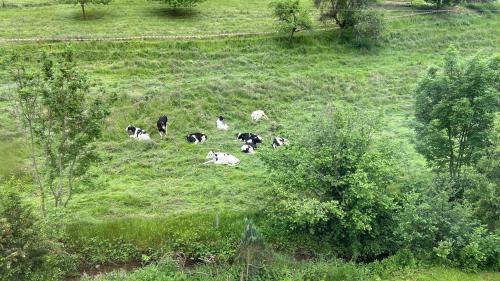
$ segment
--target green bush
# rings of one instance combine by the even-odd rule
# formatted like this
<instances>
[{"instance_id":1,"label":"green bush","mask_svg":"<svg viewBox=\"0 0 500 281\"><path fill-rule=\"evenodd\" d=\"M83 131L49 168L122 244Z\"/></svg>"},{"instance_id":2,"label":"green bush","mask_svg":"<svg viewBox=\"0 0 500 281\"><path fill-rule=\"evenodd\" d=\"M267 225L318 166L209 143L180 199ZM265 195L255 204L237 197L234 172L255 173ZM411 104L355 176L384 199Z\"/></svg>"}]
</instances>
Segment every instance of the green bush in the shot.
<instances>
[{"instance_id":1,"label":"green bush","mask_svg":"<svg viewBox=\"0 0 500 281\"><path fill-rule=\"evenodd\" d=\"M169 7L174 10L189 8L191 8L195 7L201 3L207 1L205 0L154 0L152 1L157 1L165 3Z\"/></svg>"},{"instance_id":2,"label":"green bush","mask_svg":"<svg viewBox=\"0 0 500 281\"><path fill-rule=\"evenodd\" d=\"M408 249L416 253L421 257L428 258L434 262L448 266L456 266L469 271L476 271L480 269L497 269L499 265L500 250L499 237L497 233L487 231L474 216L474 210L465 202L450 201L451 188L446 186L446 176L444 180L436 180L435 184L426 191L419 193L410 193L405 196L405 202L399 217L399 226L396 232L404 249Z\"/></svg>"},{"instance_id":3,"label":"green bush","mask_svg":"<svg viewBox=\"0 0 500 281\"><path fill-rule=\"evenodd\" d=\"M0 280L60 280L67 272L75 269L75 263L73 257L65 253L56 242L50 240L44 235L40 224L44 222L37 221L30 208L22 204L20 196L9 186L0 186Z\"/></svg>"},{"instance_id":4,"label":"green bush","mask_svg":"<svg viewBox=\"0 0 500 281\"><path fill-rule=\"evenodd\" d=\"M355 13L354 18L354 23L351 29L347 29L346 32L352 32L352 42L355 46L368 48L376 44L381 40L383 33L385 29L385 24L382 16L379 12L372 10L364 9Z\"/></svg>"},{"instance_id":5,"label":"green bush","mask_svg":"<svg viewBox=\"0 0 500 281\"><path fill-rule=\"evenodd\" d=\"M403 169L402 157L393 143L387 140L374 141L373 119L349 108L320 116L317 122L305 131L297 132L294 144L279 151L264 152L260 154L270 171L270 175L275 183L267 212L271 221L280 229L284 229L296 234L311 233L310 237L320 240L328 239L338 253L347 258L369 260L377 256L394 251L393 232L396 226L395 219L398 209L397 203L399 186L401 182L399 169Z\"/></svg>"}]
</instances>

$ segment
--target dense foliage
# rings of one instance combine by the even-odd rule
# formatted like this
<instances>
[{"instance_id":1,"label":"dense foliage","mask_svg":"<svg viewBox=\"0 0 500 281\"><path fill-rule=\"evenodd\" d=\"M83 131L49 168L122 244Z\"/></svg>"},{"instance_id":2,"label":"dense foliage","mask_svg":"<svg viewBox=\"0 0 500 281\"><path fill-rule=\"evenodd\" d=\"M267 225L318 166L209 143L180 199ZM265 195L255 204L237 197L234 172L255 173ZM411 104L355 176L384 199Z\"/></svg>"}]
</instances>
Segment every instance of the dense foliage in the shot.
<instances>
[{"instance_id":1,"label":"dense foliage","mask_svg":"<svg viewBox=\"0 0 500 281\"><path fill-rule=\"evenodd\" d=\"M278 29L284 33L289 34L290 41L296 31L302 30L306 30L312 28L312 22L308 12L300 4L300 0L280 0L275 2L271 2L270 6L273 8L273 15L277 18L278 24Z\"/></svg>"},{"instance_id":2,"label":"dense foliage","mask_svg":"<svg viewBox=\"0 0 500 281\"><path fill-rule=\"evenodd\" d=\"M370 118L352 110L335 109L334 113L328 113L320 118L308 131L301 132L302 138L298 137L296 143L289 148L279 152L264 155L263 159L271 169L272 177L276 183L269 213L270 217L278 225L293 232L308 231L313 235L322 239L330 239L336 250L342 256L355 259L375 257L393 251L392 233L395 226L394 216L399 208L397 203L399 178L398 168L401 164L400 157L390 141L375 142L373 123Z\"/></svg>"},{"instance_id":3,"label":"dense foliage","mask_svg":"<svg viewBox=\"0 0 500 281\"><path fill-rule=\"evenodd\" d=\"M207 1L205 0L154 0L152 1L157 1L165 3L169 7L175 10L185 8L191 8L195 7L201 3Z\"/></svg>"},{"instance_id":4,"label":"dense foliage","mask_svg":"<svg viewBox=\"0 0 500 281\"><path fill-rule=\"evenodd\" d=\"M370 4L376 2L372 0L314 0L314 4L320 11L320 19L325 21L329 20L333 20L341 29L353 27L356 23L356 14L361 10L366 8Z\"/></svg>"},{"instance_id":5,"label":"dense foliage","mask_svg":"<svg viewBox=\"0 0 500 281\"><path fill-rule=\"evenodd\" d=\"M367 9L363 9L355 13L354 18L354 23L352 27L344 31L344 34L347 33L347 37L352 37L351 39L356 46L361 47L369 47L378 42L379 42L382 37L385 28L385 24L382 15L376 11Z\"/></svg>"},{"instance_id":6,"label":"dense foliage","mask_svg":"<svg viewBox=\"0 0 500 281\"><path fill-rule=\"evenodd\" d=\"M476 56L464 62L460 60L456 51L449 50L442 68L431 67L418 85L416 91L416 116L417 148L427 159L432 166L448 173L451 180L459 180L463 168L474 165L488 153L488 148L493 145L489 137L493 129L495 114L498 110L500 99L500 57L486 59ZM459 197L464 190L457 190Z\"/></svg>"},{"instance_id":7,"label":"dense foliage","mask_svg":"<svg viewBox=\"0 0 500 281\"><path fill-rule=\"evenodd\" d=\"M66 272L74 270L72 258L66 254L59 244L51 240L41 221L39 221L33 213L30 207L23 204L17 190L20 187L12 184L0 185L0 281L21 280L60 280Z\"/></svg>"}]
</instances>

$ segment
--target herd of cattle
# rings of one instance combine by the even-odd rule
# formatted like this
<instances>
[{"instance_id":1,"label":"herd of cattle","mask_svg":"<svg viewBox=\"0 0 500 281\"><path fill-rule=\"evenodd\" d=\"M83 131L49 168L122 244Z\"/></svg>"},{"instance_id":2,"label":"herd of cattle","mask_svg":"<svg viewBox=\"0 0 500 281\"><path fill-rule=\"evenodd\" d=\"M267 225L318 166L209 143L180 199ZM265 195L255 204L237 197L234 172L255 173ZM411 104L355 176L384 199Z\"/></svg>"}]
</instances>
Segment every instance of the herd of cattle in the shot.
<instances>
[{"instance_id":1,"label":"herd of cattle","mask_svg":"<svg viewBox=\"0 0 500 281\"><path fill-rule=\"evenodd\" d=\"M240 140L244 143L241 147L241 152L246 153L254 153L257 148L257 145L262 143L263 139L257 134L245 132L247 133L238 133L236 136L236 140ZM210 151L207 156L208 161L203 164L212 163L217 164L236 165L241 161L236 157L227 153ZM139 140L151 140L150 136L146 131L134 126L130 125L126 129L126 130L130 137ZM206 134L196 132L198 133L193 133L186 136L186 140L191 143L198 144L204 143L208 138ZM168 118L165 115L160 117L156 124L161 138L167 135ZM268 119L267 115L261 110L257 110L251 113L251 120L255 122L263 119ZM287 139L280 137L274 137L272 144L273 149L274 148L285 145L289 145L289 141ZM230 128L222 116L219 116L216 121L216 128L222 130L227 130Z\"/></svg>"}]
</instances>

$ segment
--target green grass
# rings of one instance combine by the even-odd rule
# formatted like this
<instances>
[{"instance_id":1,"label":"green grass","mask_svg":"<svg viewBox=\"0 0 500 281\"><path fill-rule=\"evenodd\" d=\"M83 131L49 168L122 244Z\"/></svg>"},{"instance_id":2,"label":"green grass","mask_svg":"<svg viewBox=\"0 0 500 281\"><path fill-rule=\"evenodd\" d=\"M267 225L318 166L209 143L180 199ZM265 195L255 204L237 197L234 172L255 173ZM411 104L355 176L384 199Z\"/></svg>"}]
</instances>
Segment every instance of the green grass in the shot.
<instances>
[{"instance_id":1,"label":"green grass","mask_svg":"<svg viewBox=\"0 0 500 281\"><path fill-rule=\"evenodd\" d=\"M439 267L433 267L431 268L427 268L415 270L409 270L400 274L388 280L397 281L454 281L458 280L463 281L496 281L500 280L500 273L496 272L467 273L456 269L447 268Z\"/></svg>"}]
</instances>

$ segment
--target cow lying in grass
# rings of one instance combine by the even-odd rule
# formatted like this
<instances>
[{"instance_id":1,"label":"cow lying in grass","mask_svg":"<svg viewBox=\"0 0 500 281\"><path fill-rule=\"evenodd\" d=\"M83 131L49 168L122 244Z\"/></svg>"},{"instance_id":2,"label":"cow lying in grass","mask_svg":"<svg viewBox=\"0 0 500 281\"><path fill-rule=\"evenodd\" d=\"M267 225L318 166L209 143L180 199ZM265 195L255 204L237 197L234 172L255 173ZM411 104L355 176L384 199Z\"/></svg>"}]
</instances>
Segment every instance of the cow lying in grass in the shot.
<instances>
[{"instance_id":1,"label":"cow lying in grass","mask_svg":"<svg viewBox=\"0 0 500 281\"><path fill-rule=\"evenodd\" d=\"M208 159L209 160L202 164L209 164L209 163L225 165L235 165L237 164L241 161L236 157L227 153L217 152L210 151L207 155L206 159Z\"/></svg>"},{"instance_id":2,"label":"cow lying in grass","mask_svg":"<svg viewBox=\"0 0 500 281\"><path fill-rule=\"evenodd\" d=\"M263 142L263 138L258 135L251 133L238 133L236 136L237 140L240 140L246 143L258 144Z\"/></svg>"},{"instance_id":3,"label":"cow lying in grass","mask_svg":"<svg viewBox=\"0 0 500 281\"><path fill-rule=\"evenodd\" d=\"M279 137L275 137L273 140L272 147L275 148L281 146L285 146L289 145L289 141L287 139Z\"/></svg>"},{"instance_id":4,"label":"cow lying in grass","mask_svg":"<svg viewBox=\"0 0 500 281\"><path fill-rule=\"evenodd\" d=\"M146 131L134 126L130 125L126 128L126 131L129 135L130 138L134 138L140 140L150 140L150 136L149 135Z\"/></svg>"},{"instance_id":5,"label":"cow lying in grass","mask_svg":"<svg viewBox=\"0 0 500 281\"><path fill-rule=\"evenodd\" d=\"M167 135L167 124L168 120L167 116L163 115L164 116L161 116L157 122L157 127L161 138L162 138Z\"/></svg>"},{"instance_id":6,"label":"cow lying in grass","mask_svg":"<svg viewBox=\"0 0 500 281\"><path fill-rule=\"evenodd\" d=\"M200 143L204 143L208 138L205 134L199 133L194 133L186 136L186 140L191 143L197 144Z\"/></svg>"},{"instance_id":7,"label":"cow lying in grass","mask_svg":"<svg viewBox=\"0 0 500 281\"><path fill-rule=\"evenodd\" d=\"M216 121L216 123L217 129L226 130L228 130L228 126L223 117L221 116L219 116Z\"/></svg>"},{"instance_id":8,"label":"cow lying in grass","mask_svg":"<svg viewBox=\"0 0 500 281\"><path fill-rule=\"evenodd\" d=\"M263 110L256 110L251 113L251 120L255 122L260 120L261 119L269 119L266 114L265 114Z\"/></svg>"},{"instance_id":9,"label":"cow lying in grass","mask_svg":"<svg viewBox=\"0 0 500 281\"><path fill-rule=\"evenodd\" d=\"M256 148L256 144L252 143L245 143L245 144L241 146L241 152L246 153L247 153L251 154L255 152Z\"/></svg>"}]
</instances>

